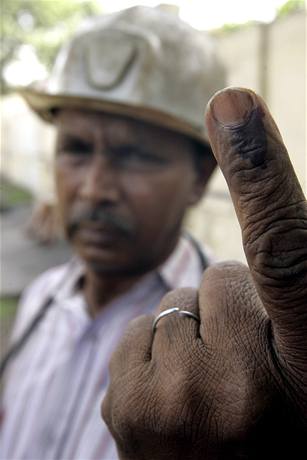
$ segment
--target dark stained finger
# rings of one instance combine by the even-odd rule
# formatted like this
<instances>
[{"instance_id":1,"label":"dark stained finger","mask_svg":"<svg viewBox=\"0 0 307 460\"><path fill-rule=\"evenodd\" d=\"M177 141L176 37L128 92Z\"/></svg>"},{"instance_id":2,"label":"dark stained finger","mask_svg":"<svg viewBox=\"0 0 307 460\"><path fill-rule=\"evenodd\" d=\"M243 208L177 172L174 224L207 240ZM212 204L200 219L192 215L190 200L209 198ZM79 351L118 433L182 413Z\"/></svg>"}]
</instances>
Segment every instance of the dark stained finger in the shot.
<instances>
[{"instance_id":1,"label":"dark stained finger","mask_svg":"<svg viewBox=\"0 0 307 460\"><path fill-rule=\"evenodd\" d=\"M274 325L275 331L282 343L306 353L307 321L307 210L306 201L293 169L287 152L278 129L262 99L250 90L239 88L228 88L216 94L209 103L206 114L206 123L213 151L227 182L241 227L243 243L249 266L259 295Z\"/></svg>"}]
</instances>

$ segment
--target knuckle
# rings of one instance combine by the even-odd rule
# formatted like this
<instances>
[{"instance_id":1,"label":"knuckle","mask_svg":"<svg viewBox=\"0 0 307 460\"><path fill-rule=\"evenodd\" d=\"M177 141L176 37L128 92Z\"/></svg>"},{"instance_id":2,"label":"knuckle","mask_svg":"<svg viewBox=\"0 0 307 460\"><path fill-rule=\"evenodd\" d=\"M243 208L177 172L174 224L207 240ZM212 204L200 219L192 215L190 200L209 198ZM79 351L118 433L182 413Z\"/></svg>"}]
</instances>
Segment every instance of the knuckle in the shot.
<instances>
[{"instance_id":1,"label":"knuckle","mask_svg":"<svg viewBox=\"0 0 307 460\"><path fill-rule=\"evenodd\" d=\"M101 417L110 429L112 428L112 398L110 390L107 390L107 391L101 403L100 409L100 413Z\"/></svg>"},{"instance_id":2,"label":"knuckle","mask_svg":"<svg viewBox=\"0 0 307 460\"><path fill-rule=\"evenodd\" d=\"M204 426L210 411L207 404L208 398L204 397L203 376L202 372L196 372L195 367L192 372L183 373L174 381L174 386L169 388L165 397L165 402L163 406L163 417L165 421L165 426L164 430L167 432L168 438L174 438L179 439L184 438L187 440L197 437L197 432L200 428L200 425Z\"/></svg>"},{"instance_id":3,"label":"knuckle","mask_svg":"<svg viewBox=\"0 0 307 460\"><path fill-rule=\"evenodd\" d=\"M110 414L109 407L109 401L107 401L107 397L106 395L101 404L101 409L100 413L103 420L108 424L110 418L109 415Z\"/></svg>"},{"instance_id":4,"label":"knuckle","mask_svg":"<svg viewBox=\"0 0 307 460\"><path fill-rule=\"evenodd\" d=\"M238 202L238 206L239 210L252 209L251 215L256 213L261 215L269 208L275 207L277 203L281 203L287 200L291 188L289 182L289 178L287 172L287 166L282 159L279 164L276 159L266 159L266 163L262 166L258 165L248 164L242 161L240 157L236 157L230 166L230 185L232 190L239 193Z\"/></svg>"},{"instance_id":5,"label":"knuckle","mask_svg":"<svg viewBox=\"0 0 307 460\"><path fill-rule=\"evenodd\" d=\"M166 412L167 418L172 419L173 416L175 425L176 423L176 413L180 412L183 405L189 406L190 402L194 398L196 390L199 386L202 392L202 365L199 361L199 357L195 358L194 350L192 356L188 357L175 367L175 371L172 372L172 379L168 379L168 380L164 387L163 396L163 407Z\"/></svg>"},{"instance_id":6,"label":"knuckle","mask_svg":"<svg viewBox=\"0 0 307 460\"><path fill-rule=\"evenodd\" d=\"M134 388L129 388L127 385L125 392L116 393L116 397L112 397L112 402L108 398L103 401L101 411L104 419L111 430L116 433L122 438L125 438L128 433L136 429L140 430L143 424L142 420L142 415L144 412L144 402L142 397L142 393Z\"/></svg>"},{"instance_id":7,"label":"knuckle","mask_svg":"<svg viewBox=\"0 0 307 460\"><path fill-rule=\"evenodd\" d=\"M168 308L175 306L181 308L186 308L194 310L197 303L197 290L192 288L181 288L172 291L166 294L161 301L159 308L160 313L161 312Z\"/></svg>"},{"instance_id":8,"label":"knuckle","mask_svg":"<svg viewBox=\"0 0 307 460\"><path fill-rule=\"evenodd\" d=\"M307 282L307 221L295 217L289 218L282 218L278 217L273 223L260 222L255 232L255 225L245 228L243 233L245 249L250 262L255 280L262 285L285 288L290 291L291 288L300 290Z\"/></svg>"},{"instance_id":9,"label":"knuckle","mask_svg":"<svg viewBox=\"0 0 307 460\"><path fill-rule=\"evenodd\" d=\"M203 283L215 281L226 280L230 278L235 278L235 279L239 278L244 275L248 272L248 267L244 264L240 262L236 261L228 260L230 261L225 261L216 263L208 267L205 271L203 277Z\"/></svg>"}]
</instances>

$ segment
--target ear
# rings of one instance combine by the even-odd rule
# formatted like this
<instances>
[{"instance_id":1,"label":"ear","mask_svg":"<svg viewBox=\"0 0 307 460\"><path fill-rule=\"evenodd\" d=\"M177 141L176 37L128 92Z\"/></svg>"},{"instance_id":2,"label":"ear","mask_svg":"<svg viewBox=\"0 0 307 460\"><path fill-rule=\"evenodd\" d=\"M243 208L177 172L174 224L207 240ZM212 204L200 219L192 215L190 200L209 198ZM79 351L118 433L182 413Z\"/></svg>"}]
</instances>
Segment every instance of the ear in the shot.
<instances>
[{"instance_id":1,"label":"ear","mask_svg":"<svg viewBox=\"0 0 307 460\"><path fill-rule=\"evenodd\" d=\"M202 155L198 155L195 161L195 180L193 189L192 189L189 202L189 206L194 206L200 201L203 196L210 179L217 165L215 158L213 154L209 148L205 151L204 151Z\"/></svg>"}]
</instances>

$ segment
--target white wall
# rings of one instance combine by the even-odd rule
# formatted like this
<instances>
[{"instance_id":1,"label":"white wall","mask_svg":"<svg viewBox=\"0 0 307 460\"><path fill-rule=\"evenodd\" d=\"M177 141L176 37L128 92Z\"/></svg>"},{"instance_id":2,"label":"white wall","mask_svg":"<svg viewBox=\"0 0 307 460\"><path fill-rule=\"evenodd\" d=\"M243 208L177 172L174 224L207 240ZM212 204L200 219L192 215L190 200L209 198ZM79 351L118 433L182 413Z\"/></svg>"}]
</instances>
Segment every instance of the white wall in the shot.
<instances>
[{"instance_id":1,"label":"white wall","mask_svg":"<svg viewBox=\"0 0 307 460\"><path fill-rule=\"evenodd\" d=\"M219 55L227 70L228 85L249 87L264 97L280 129L302 187L307 193L306 162L306 44L306 15L303 11L280 19L268 25L257 24L216 36ZM188 221L188 225L196 236L209 244L220 259L233 258L244 261L245 257L242 248L239 228L225 181L220 172L217 171L211 183L209 193L197 209L192 212Z\"/></svg>"},{"instance_id":2,"label":"white wall","mask_svg":"<svg viewBox=\"0 0 307 460\"><path fill-rule=\"evenodd\" d=\"M54 129L49 125L43 122L33 113L28 108L26 104L20 96L16 95L12 95L1 99L1 171L13 180L31 190L38 198L51 199L54 193L52 172L53 164L53 149L55 134Z\"/></svg>"}]
</instances>

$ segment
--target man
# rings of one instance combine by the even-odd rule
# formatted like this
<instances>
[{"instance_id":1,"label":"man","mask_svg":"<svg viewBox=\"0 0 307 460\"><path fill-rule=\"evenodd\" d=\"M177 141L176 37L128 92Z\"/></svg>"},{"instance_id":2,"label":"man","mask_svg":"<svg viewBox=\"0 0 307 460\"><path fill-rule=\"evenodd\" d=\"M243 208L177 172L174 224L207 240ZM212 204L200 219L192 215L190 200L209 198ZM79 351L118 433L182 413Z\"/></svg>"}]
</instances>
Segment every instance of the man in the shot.
<instances>
[{"instance_id":1,"label":"man","mask_svg":"<svg viewBox=\"0 0 307 460\"><path fill-rule=\"evenodd\" d=\"M137 7L93 21L61 51L49 81L21 91L28 103L41 117L55 124L57 131L55 173L60 213L66 234L78 256L68 264L45 273L26 291L21 304L13 336L14 350L7 360L7 382L3 402L3 416L1 458L38 460L51 459L109 460L117 458L114 442L100 418L100 403L107 385L109 357L120 338L129 320L143 313L152 313L168 290L181 287L197 287L208 263L207 258L189 238L180 234L185 211L200 199L216 164L209 147L202 123L204 105L215 91L224 86L223 75L208 39L174 17L155 9Z\"/></svg>"},{"instance_id":2,"label":"man","mask_svg":"<svg viewBox=\"0 0 307 460\"><path fill-rule=\"evenodd\" d=\"M161 303L157 318L144 316L132 322L111 361L111 383L102 407L104 417L116 441L121 460L235 460L240 459L257 460L306 459L307 433L307 203L293 170L280 134L262 99L249 90L227 89L214 96L207 109L206 122L213 151L228 183L241 228L249 269L238 263L225 263L210 267L205 273L199 290L184 289L168 294Z\"/></svg>"}]
</instances>

